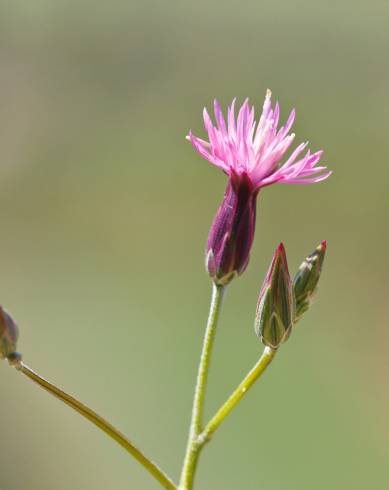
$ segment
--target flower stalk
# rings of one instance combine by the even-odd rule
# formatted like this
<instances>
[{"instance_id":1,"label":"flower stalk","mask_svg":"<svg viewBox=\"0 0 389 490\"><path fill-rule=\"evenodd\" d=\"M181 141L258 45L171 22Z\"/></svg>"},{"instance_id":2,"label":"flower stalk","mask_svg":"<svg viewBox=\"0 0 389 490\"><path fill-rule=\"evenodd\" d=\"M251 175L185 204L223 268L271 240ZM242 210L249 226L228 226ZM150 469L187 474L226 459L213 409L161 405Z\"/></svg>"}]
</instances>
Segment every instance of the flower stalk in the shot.
<instances>
[{"instance_id":1,"label":"flower stalk","mask_svg":"<svg viewBox=\"0 0 389 490\"><path fill-rule=\"evenodd\" d=\"M193 404L191 421L186 452L182 470L179 488L181 490L190 490L192 489L200 451L201 447L198 440L202 430L202 425L205 395L209 372L210 363L218 319L220 313L223 296L225 290L224 286L218 285L214 283L213 287L211 304L202 350L199 366Z\"/></svg>"},{"instance_id":2,"label":"flower stalk","mask_svg":"<svg viewBox=\"0 0 389 490\"><path fill-rule=\"evenodd\" d=\"M12 356L9 360L11 365L35 383L80 414L85 418L91 422L121 446L137 460L161 485L164 488L168 490L177 490L176 486L170 478L150 459L134 445L131 441L112 425L91 409L73 397L39 375L28 366L22 362L21 358Z\"/></svg>"},{"instance_id":3,"label":"flower stalk","mask_svg":"<svg viewBox=\"0 0 389 490\"><path fill-rule=\"evenodd\" d=\"M211 419L206 426L200 437L200 439L203 445L210 440L213 434L218 428L224 420L238 404L263 373L275 357L277 350L270 347L265 347L262 355L255 365L233 392L228 399Z\"/></svg>"}]
</instances>

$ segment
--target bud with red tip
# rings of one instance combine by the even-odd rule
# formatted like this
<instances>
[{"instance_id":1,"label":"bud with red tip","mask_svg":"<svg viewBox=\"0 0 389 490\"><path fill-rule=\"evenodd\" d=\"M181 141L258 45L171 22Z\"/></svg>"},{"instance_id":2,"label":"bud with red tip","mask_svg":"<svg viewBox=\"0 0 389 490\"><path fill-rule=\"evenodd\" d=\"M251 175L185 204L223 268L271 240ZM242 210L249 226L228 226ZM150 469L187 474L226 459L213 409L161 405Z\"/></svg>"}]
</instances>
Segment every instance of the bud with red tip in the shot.
<instances>
[{"instance_id":1,"label":"bud with red tip","mask_svg":"<svg viewBox=\"0 0 389 490\"><path fill-rule=\"evenodd\" d=\"M318 288L318 283L321 273L326 250L326 241L322 241L320 245L307 257L301 265L294 279L293 284L294 291L296 302L296 306L295 321L299 320L303 314L307 311L310 306L312 299Z\"/></svg>"},{"instance_id":2,"label":"bud with red tip","mask_svg":"<svg viewBox=\"0 0 389 490\"><path fill-rule=\"evenodd\" d=\"M217 285L226 285L237 275L243 273L248 263L255 230L256 212L256 199L258 192L246 174L231 174L224 197L213 222L208 238L206 250L206 268L211 277Z\"/></svg>"},{"instance_id":3,"label":"bud with red tip","mask_svg":"<svg viewBox=\"0 0 389 490\"><path fill-rule=\"evenodd\" d=\"M10 315L0 306L0 359L3 358L12 359L16 357L20 356L16 351L16 346L18 338L18 329L16 324Z\"/></svg>"},{"instance_id":4,"label":"bud with red tip","mask_svg":"<svg viewBox=\"0 0 389 490\"><path fill-rule=\"evenodd\" d=\"M260 292L257 308L255 324L255 331L263 343L267 346L276 349L289 337L291 330L294 318L295 303L291 278L289 274L285 250L282 242L274 253L273 259Z\"/></svg>"}]
</instances>

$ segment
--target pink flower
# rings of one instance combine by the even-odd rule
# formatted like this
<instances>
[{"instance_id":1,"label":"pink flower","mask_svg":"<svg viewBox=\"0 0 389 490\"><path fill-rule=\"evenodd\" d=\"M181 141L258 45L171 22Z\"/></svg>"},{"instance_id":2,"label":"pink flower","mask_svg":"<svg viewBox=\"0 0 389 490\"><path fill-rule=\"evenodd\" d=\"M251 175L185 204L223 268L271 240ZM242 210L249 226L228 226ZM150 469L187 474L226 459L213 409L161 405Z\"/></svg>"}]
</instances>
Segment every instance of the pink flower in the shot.
<instances>
[{"instance_id":1,"label":"pink flower","mask_svg":"<svg viewBox=\"0 0 389 490\"><path fill-rule=\"evenodd\" d=\"M285 125L278 130L280 110L277 102L273 110L271 104L271 93L268 89L261 116L257 125L254 119L254 108L249 106L248 99L243 103L236 120L234 112L235 99L228 110L227 125L217 101L214 102L215 117L217 125L213 125L206 109L204 109L204 122L209 138L209 143L189 133L188 139L201 156L220 168L228 175L229 179L224 198L216 215L208 237L206 252L206 268L216 284L225 285L236 275L241 274L247 266L254 236L256 215L256 199L260 189L274 183L308 184L324 180L332 173L324 167L316 166L320 159L322 150L311 154L309 150L301 156L308 143L301 143L283 164L280 163L293 141L295 135L289 133L295 118L295 110L292 111Z\"/></svg>"},{"instance_id":2,"label":"pink flower","mask_svg":"<svg viewBox=\"0 0 389 490\"><path fill-rule=\"evenodd\" d=\"M214 104L215 118L218 125L213 124L205 108L203 114L205 127L208 133L209 143L193 135L191 131L187 137L201 156L220 168L229 176L233 174L242 175L246 173L256 190L274 183L308 184L322 181L329 177L330 171L325 172L326 167L316 167L322 154L322 150L311 154L309 150L301 158L301 154L307 146L308 142L300 144L283 164L279 164L293 142L295 134L288 134L293 124L295 117L295 110L291 112L285 126L278 129L280 110L278 102L272 110L271 101L271 93L269 89L266 95L262 113L258 125L254 119L254 107L250 107L247 98L243 104L236 120L234 112L235 98L228 110L228 120L226 125L219 103L215 100Z\"/></svg>"}]
</instances>

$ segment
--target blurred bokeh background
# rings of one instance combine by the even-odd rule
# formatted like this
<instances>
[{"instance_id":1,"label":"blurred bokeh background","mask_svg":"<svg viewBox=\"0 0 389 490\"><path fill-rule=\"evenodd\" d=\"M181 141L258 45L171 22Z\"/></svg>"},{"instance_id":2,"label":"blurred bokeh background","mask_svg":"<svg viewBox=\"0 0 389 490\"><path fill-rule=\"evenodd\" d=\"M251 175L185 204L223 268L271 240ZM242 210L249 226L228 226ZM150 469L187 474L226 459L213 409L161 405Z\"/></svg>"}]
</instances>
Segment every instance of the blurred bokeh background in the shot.
<instances>
[{"instance_id":1,"label":"blurred bokeh background","mask_svg":"<svg viewBox=\"0 0 389 490\"><path fill-rule=\"evenodd\" d=\"M389 87L387 2L233 1L119 1L103 3L81 0L3 1L0 19L0 139L1 301L13 314L21 328L20 349L30 366L81 398L122 429L174 477L178 475L186 441L193 387L210 294L210 282L203 268L203 249L208 229L224 191L225 176L200 158L184 139L189 128L202 135L202 108L217 96L224 107L236 95L241 102L247 95L260 109L267 86L281 103L283 119L295 106L297 142L308 138L312 149L325 149L325 162L335 171L327 182L310 186L273 186L260 194L256 240L248 271L229 288L218 334L206 408L209 417L255 361L262 350L252 330L257 294L275 246L284 240L292 272L321 239L328 239L328 252L319 296L270 370L229 419L203 453L196 488L212 490L301 490L388 488L388 291L386 250L388 238L388 128ZM0 367L1 490L158 489L151 477L121 449L77 415L2 363Z\"/></svg>"}]
</instances>

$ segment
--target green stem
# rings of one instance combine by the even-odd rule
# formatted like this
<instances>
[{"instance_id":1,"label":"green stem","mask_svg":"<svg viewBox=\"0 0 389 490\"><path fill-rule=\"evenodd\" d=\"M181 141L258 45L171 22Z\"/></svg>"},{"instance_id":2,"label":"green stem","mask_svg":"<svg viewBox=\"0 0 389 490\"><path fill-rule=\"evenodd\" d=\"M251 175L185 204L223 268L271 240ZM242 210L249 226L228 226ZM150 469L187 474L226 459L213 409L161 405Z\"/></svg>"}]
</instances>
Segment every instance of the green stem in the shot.
<instances>
[{"instance_id":1,"label":"green stem","mask_svg":"<svg viewBox=\"0 0 389 490\"><path fill-rule=\"evenodd\" d=\"M256 364L223 405L205 427L199 438L199 444L202 445L209 441L213 434L224 420L241 400L252 386L263 373L274 358L277 351L267 346L264 350L262 355Z\"/></svg>"},{"instance_id":2,"label":"green stem","mask_svg":"<svg viewBox=\"0 0 389 490\"><path fill-rule=\"evenodd\" d=\"M213 284L212 298L206 330L204 338L201 356L199 365L192 411L192 415L186 453L182 470L179 488L181 490L191 490L193 487L193 483L197 466L199 454L201 447L198 443L198 438L202 430L202 424L205 392L208 378L210 361L217 323L220 311L224 291L224 287Z\"/></svg>"},{"instance_id":3,"label":"green stem","mask_svg":"<svg viewBox=\"0 0 389 490\"><path fill-rule=\"evenodd\" d=\"M170 490L177 490L177 487L163 471L128 440L125 436L109 423L88 407L43 378L22 362L22 361L12 363L16 368L34 382L79 413L99 428L126 450L160 483L163 488Z\"/></svg>"}]
</instances>

